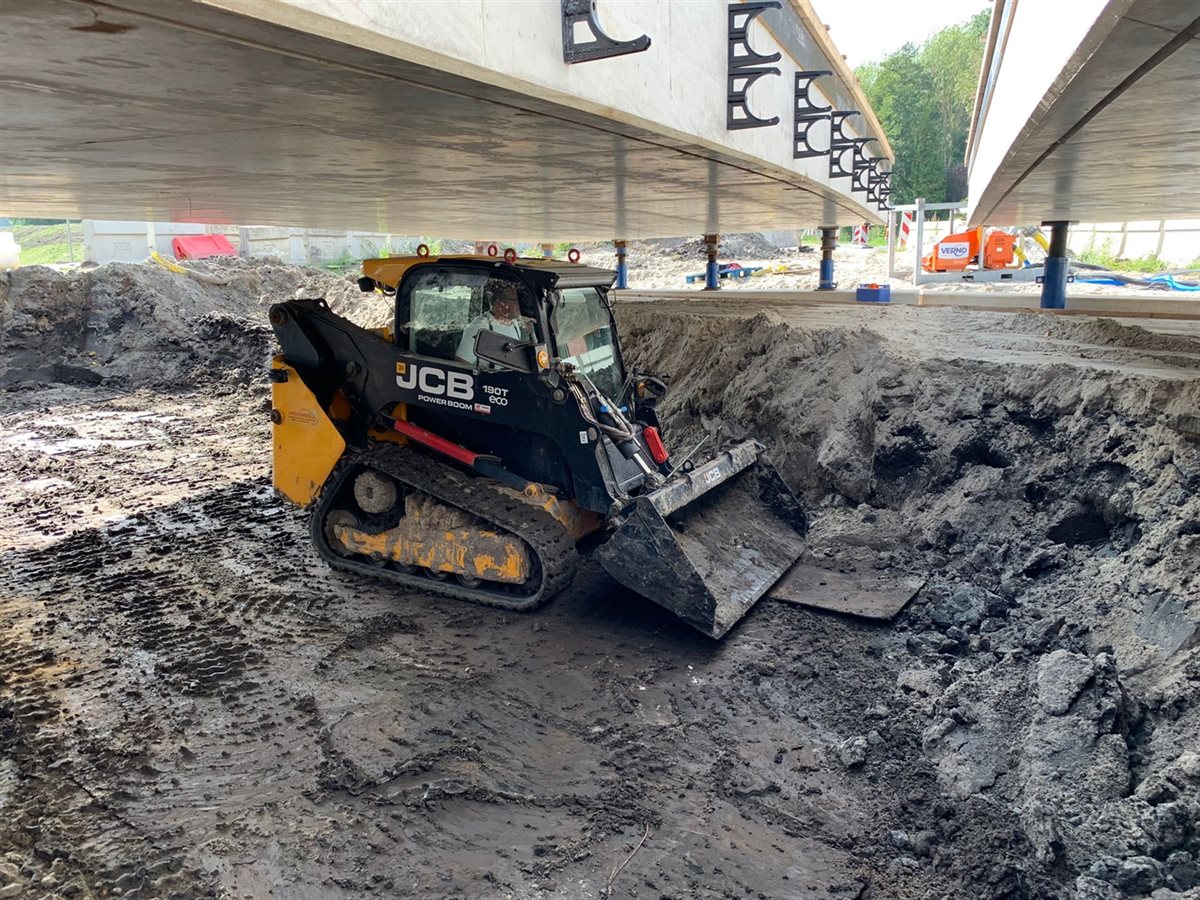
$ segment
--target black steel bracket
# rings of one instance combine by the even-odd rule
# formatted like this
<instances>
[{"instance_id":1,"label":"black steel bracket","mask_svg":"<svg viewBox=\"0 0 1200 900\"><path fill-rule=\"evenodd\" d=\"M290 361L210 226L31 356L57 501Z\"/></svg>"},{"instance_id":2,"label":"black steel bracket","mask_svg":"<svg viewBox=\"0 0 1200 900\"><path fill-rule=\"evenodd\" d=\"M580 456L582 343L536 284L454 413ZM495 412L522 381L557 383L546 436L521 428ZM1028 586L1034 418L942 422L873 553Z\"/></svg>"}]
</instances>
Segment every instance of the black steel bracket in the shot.
<instances>
[{"instance_id":1,"label":"black steel bracket","mask_svg":"<svg viewBox=\"0 0 1200 900\"><path fill-rule=\"evenodd\" d=\"M890 202L890 198L892 194L891 180L892 172L890 171L882 174L880 184L877 189L877 193L879 200L879 206L880 210L889 210L893 207Z\"/></svg>"},{"instance_id":2,"label":"black steel bracket","mask_svg":"<svg viewBox=\"0 0 1200 900\"><path fill-rule=\"evenodd\" d=\"M866 144L874 140L874 136L863 139L856 139L852 160L852 168L851 191L858 191L869 192L869 181L871 173L872 159L865 154L864 149Z\"/></svg>"},{"instance_id":3,"label":"black steel bracket","mask_svg":"<svg viewBox=\"0 0 1200 900\"><path fill-rule=\"evenodd\" d=\"M809 93L816 78L826 75L831 75L832 71L799 71L795 73L794 110L794 134L793 159L801 159L819 157L829 153L830 149L822 150L814 148L810 139L810 129L818 122L830 121L831 106L821 106L814 103Z\"/></svg>"},{"instance_id":4,"label":"black steel bracket","mask_svg":"<svg viewBox=\"0 0 1200 900\"><path fill-rule=\"evenodd\" d=\"M854 166L862 147L872 139L871 137L847 139L833 144L830 157L830 178L853 177L855 173ZM844 165L845 153L851 153L851 161L849 166Z\"/></svg>"},{"instance_id":5,"label":"black steel bracket","mask_svg":"<svg viewBox=\"0 0 1200 900\"><path fill-rule=\"evenodd\" d=\"M850 118L862 114L857 110L835 110L830 113L831 128L830 149L830 178L853 177L853 156L849 167L843 164L844 156L847 151L855 151L856 142L865 143L867 139L858 138L854 139L847 137L844 131L845 122Z\"/></svg>"},{"instance_id":6,"label":"black steel bracket","mask_svg":"<svg viewBox=\"0 0 1200 900\"><path fill-rule=\"evenodd\" d=\"M840 110L831 112L831 125L832 131L831 138L831 142L835 144L839 142L846 142L850 140L845 134L843 129L845 123L849 118L861 115L860 110Z\"/></svg>"},{"instance_id":7,"label":"black steel bracket","mask_svg":"<svg viewBox=\"0 0 1200 900\"><path fill-rule=\"evenodd\" d=\"M646 34L631 41L618 41L606 36L596 18L596 0L561 0L562 19L563 59L568 64L608 58L645 51L651 44L651 40ZM592 40L576 42L575 32L577 23L585 25L592 35Z\"/></svg>"},{"instance_id":8,"label":"black steel bracket","mask_svg":"<svg viewBox=\"0 0 1200 900\"><path fill-rule=\"evenodd\" d=\"M879 197L877 192L881 182L882 173L878 169L878 164L883 161L883 157L873 157L868 160L868 166L866 183L867 185L866 190L868 202L879 203Z\"/></svg>"},{"instance_id":9,"label":"black steel bracket","mask_svg":"<svg viewBox=\"0 0 1200 900\"><path fill-rule=\"evenodd\" d=\"M760 54L750 46L748 36L750 25L756 17L766 10L782 8L779 0L759 0L759 2L731 4L728 9L727 131L777 125L781 119L777 116L767 119L758 118L747 106L747 93L756 80L767 75L781 75L781 70L768 64L778 62L782 57L782 53Z\"/></svg>"},{"instance_id":10,"label":"black steel bracket","mask_svg":"<svg viewBox=\"0 0 1200 900\"><path fill-rule=\"evenodd\" d=\"M868 182L867 200L882 205L886 200L886 192L890 193L890 172L879 169L880 164L888 162L887 157L875 157L870 160L870 170Z\"/></svg>"},{"instance_id":11,"label":"black steel bracket","mask_svg":"<svg viewBox=\"0 0 1200 900\"><path fill-rule=\"evenodd\" d=\"M758 2L740 3L732 3L728 9L728 36L729 40L728 59L730 69L744 69L781 61L782 55L778 52L768 55L760 54L750 46L748 36L750 27L754 19L768 9L781 9L781 3L777 0L758 0Z\"/></svg>"}]
</instances>

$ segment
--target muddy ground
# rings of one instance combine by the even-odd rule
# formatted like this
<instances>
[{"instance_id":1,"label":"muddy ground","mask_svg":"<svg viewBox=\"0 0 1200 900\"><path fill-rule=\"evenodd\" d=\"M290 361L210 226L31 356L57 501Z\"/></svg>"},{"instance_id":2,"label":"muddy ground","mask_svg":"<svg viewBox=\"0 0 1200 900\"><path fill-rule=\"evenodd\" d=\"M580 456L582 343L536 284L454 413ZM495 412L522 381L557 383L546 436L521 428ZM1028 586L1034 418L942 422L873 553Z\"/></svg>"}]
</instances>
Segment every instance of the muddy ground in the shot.
<instances>
[{"instance_id":1,"label":"muddy ground","mask_svg":"<svg viewBox=\"0 0 1200 900\"><path fill-rule=\"evenodd\" d=\"M0 285L0 896L637 898L1171 898L1198 895L1200 795L1200 338L1101 321L930 309L762 304L623 304L617 309L629 358L674 380L663 410L670 445L687 448L707 432L758 436L812 513L811 555L926 584L894 624L877 624L764 600L722 642L712 642L614 583L587 559L573 587L540 613L520 616L405 592L328 570L309 548L304 516L273 497L270 486L265 304L284 295L323 293L364 321L381 312L342 279L263 262L208 269L206 280L120 264L70 276L19 269Z\"/></svg>"}]
</instances>

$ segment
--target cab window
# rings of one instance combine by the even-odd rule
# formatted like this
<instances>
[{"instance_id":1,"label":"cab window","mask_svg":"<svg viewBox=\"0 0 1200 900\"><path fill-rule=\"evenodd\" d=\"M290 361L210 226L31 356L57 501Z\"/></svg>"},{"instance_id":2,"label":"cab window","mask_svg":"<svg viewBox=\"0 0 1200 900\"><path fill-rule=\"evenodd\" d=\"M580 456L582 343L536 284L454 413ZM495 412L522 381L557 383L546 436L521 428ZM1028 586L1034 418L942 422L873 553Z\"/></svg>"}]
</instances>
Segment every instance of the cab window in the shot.
<instances>
[{"instance_id":1,"label":"cab window","mask_svg":"<svg viewBox=\"0 0 1200 900\"><path fill-rule=\"evenodd\" d=\"M412 353L451 360L455 358L464 329L477 317L486 311L485 285L497 277L512 280L491 272L476 269L432 268L412 275L397 305L396 342ZM521 307L526 307L526 298L522 295Z\"/></svg>"},{"instance_id":2,"label":"cab window","mask_svg":"<svg viewBox=\"0 0 1200 900\"><path fill-rule=\"evenodd\" d=\"M554 331L559 356L572 363L592 380L595 385L611 399L617 400L622 389L624 376L616 351L610 314L599 291L594 287L561 290L554 312Z\"/></svg>"}]
</instances>

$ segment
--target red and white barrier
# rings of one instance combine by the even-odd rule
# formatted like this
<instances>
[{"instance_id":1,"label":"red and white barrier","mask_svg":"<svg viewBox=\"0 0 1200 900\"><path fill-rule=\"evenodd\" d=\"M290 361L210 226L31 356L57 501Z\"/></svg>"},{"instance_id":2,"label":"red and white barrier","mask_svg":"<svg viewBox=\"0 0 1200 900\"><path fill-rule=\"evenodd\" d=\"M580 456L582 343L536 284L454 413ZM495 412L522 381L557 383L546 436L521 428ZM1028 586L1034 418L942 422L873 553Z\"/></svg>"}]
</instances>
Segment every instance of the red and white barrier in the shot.
<instances>
[{"instance_id":1,"label":"red and white barrier","mask_svg":"<svg viewBox=\"0 0 1200 900\"><path fill-rule=\"evenodd\" d=\"M869 226L865 224L854 226L853 237L852 243L857 246L867 247L868 237Z\"/></svg>"},{"instance_id":2,"label":"red and white barrier","mask_svg":"<svg viewBox=\"0 0 1200 900\"><path fill-rule=\"evenodd\" d=\"M898 245L902 250L906 246L910 231L913 219L911 212L906 211L902 213L899 226Z\"/></svg>"}]
</instances>

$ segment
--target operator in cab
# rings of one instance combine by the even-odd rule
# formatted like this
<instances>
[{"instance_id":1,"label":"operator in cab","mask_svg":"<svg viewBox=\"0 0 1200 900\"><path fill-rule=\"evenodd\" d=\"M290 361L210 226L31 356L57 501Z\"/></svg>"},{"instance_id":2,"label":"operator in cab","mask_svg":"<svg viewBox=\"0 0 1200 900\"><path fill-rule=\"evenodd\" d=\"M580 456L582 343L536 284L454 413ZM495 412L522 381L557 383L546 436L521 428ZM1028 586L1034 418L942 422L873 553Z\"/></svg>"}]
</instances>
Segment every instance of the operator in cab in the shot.
<instances>
[{"instance_id":1,"label":"operator in cab","mask_svg":"<svg viewBox=\"0 0 1200 900\"><path fill-rule=\"evenodd\" d=\"M474 318L464 329L456 354L457 359L486 371L494 371L501 368L485 360L478 362L475 351L475 344L478 333L485 330L512 337L519 341L532 341L534 336L533 321L520 315L518 287L515 282L491 278L484 287L485 300L489 305L489 310Z\"/></svg>"}]
</instances>

